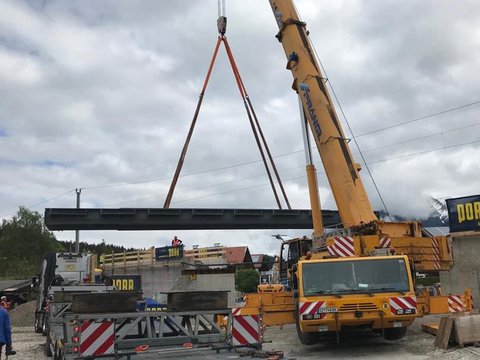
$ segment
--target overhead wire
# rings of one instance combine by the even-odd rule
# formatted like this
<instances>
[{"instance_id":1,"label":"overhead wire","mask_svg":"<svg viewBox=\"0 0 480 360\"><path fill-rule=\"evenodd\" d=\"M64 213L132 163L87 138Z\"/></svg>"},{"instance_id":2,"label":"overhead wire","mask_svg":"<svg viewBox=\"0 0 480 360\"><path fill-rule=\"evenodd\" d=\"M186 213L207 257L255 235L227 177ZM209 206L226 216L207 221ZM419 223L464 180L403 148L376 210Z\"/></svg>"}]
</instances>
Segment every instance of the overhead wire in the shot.
<instances>
[{"instance_id":1,"label":"overhead wire","mask_svg":"<svg viewBox=\"0 0 480 360\"><path fill-rule=\"evenodd\" d=\"M443 147L435 149L431 149L414 153L401 155L389 158L371 161L369 162L370 164L375 163L388 161L396 159L400 159L405 158L412 156L416 156L421 155L428 153L457 147L468 145L472 145L478 143L480 143L480 140L476 140L474 141L457 144L446 146L444 145Z\"/></svg>"},{"instance_id":2,"label":"overhead wire","mask_svg":"<svg viewBox=\"0 0 480 360\"><path fill-rule=\"evenodd\" d=\"M414 138L402 141L368 149L362 152L368 152L409 142L435 136L442 134L479 126L480 123L475 123L464 126L432 134ZM376 160L368 161L369 164L377 163L397 159L416 156L440 150L478 143L479 141L470 142L459 144L408 154ZM171 177L159 177L161 178L156 178L131 182L118 183L87 186L83 186L82 189L93 189L106 188L120 186L134 185L165 180L169 180ZM253 160L250 161L234 164L222 167L194 172L182 175L182 177L194 176L196 175L220 171L261 162L261 160ZM27 206L30 209L57 199L75 191L73 189L66 192L47 199L38 203ZM247 180L264 176L263 174L254 176L208 185L207 187L222 185L235 182ZM158 197L161 195L155 195L147 197L129 200L108 204L108 206L117 204L121 204L130 202L146 200ZM285 157L294 154L303 152L303 150L298 150L289 152L274 156L276 158ZM293 170L303 168L303 166L301 166L283 169L281 170L284 171ZM4 218L12 215L6 215L1 217ZM323 171L319 171L319 173L323 173Z\"/></svg>"},{"instance_id":3,"label":"overhead wire","mask_svg":"<svg viewBox=\"0 0 480 360\"><path fill-rule=\"evenodd\" d=\"M399 159L412 156L422 155L426 153L438 151L451 148L478 143L480 143L480 139L475 141L448 146L445 146L441 148L433 149L405 155L379 160L369 162L370 164L379 162L392 160ZM270 184L264 183L263 184L255 185L238 189L227 190L218 193L214 193L207 195L201 197L181 200L174 203L183 202L205 198L213 196L221 195L238 191L242 191L269 185ZM294 180L297 179L306 178L306 175L302 175L291 178L283 179L286 181ZM326 173L323 171L319 171L319 173Z\"/></svg>"},{"instance_id":4,"label":"overhead wire","mask_svg":"<svg viewBox=\"0 0 480 360\"><path fill-rule=\"evenodd\" d=\"M343 117L346 124L349 130L356 147L357 147L360 156L364 164L368 174L379 197L388 218L392 220L387 206L374 178L372 174L356 138L353 132L349 122L333 86L329 78L325 68L319 57L316 49L313 43L309 37L310 45L312 46L315 56L319 63L325 77L329 81L326 81L331 90L333 96ZM310 37L309 36L308 31L306 36Z\"/></svg>"},{"instance_id":5,"label":"overhead wire","mask_svg":"<svg viewBox=\"0 0 480 360\"><path fill-rule=\"evenodd\" d=\"M394 128L400 126L423 120L430 118L448 113L454 111L480 104L480 100L478 100L473 102L459 106L451 108L432 114L428 115L418 118L406 121L392 125L377 129L357 135L356 136L357 138L360 137L376 133Z\"/></svg>"},{"instance_id":6,"label":"overhead wire","mask_svg":"<svg viewBox=\"0 0 480 360\"><path fill-rule=\"evenodd\" d=\"M441 135L452 132L469 128L473 127L480 126L480 123L474 123L476 124L472 124L452 129L442 131L437 133L426 135L419 137L408 139L401 141L380 146L364 150L363 151L364 153L381 149L398 145L418 140L420 140L435 136Z\"/></svg>"},{"instance_id":7,"label":"overhead wire","mask_svg":"<svg viewBox=\"0 0 480 360\"><path fill-rule=\"evenodd\" d=\"M480 122L468 125L431 134L406 140L364 150L362 152L368 152L409 142L439 135L478 126L480 125ZM136 181L128 182L115 183L84 186L81 188L86 190L122 186L135 185L166 180L170 180L172 177L158 177L160 178L155 178ZM226 170L259 163L263 160L257 159L220 167L197 171L181 175L182 178ZM289 156L294 154L303 153L304 149L301 149L274 156L276 159ZM355 156L357 153L353 153ZM316 147L311 148L315 149Z\"/></svg>"},{"instance_id":8,"label":"overhead wire","mask_svg":"<svg viewBox=\"0 0 480 360\"><path fill-rule=\"evenodd\" d=\"M28 208L34 208L38 206L49 202L57 199L75 191L74 189L73 189L59 195L53 197L40 202L32 205L26 206Z\"/></svg>"},{"instance_id":9,"label":"overhead wire","mask_svg":"<svg viewBox=\"0 0 480 360\"><path fill-rule=\"evenodd\" d=\"M448 146L444 146L436 149L432 149L426 150L404 155L401 155L384 159L369 161L369 164L405 158L408 157L413 157L429 153L452 148L480 143L480 140L475 140L475 141L452 145ZM214 196L251 189L266 186L270 183L263 183L261 184L253 185L248 187L233 189L215 193L213 192L208 195L204 195L199 197L192 198L175 201L172 201L172 203L179 203L188 201L201 199L208 198ZM113 203L108 204L109 206L150 199L162 196L163 195L155 195L147 197L129 200ZM294 180L297 179L306 178L306 175L299 176L283 179L286 181ZM258 175L260 176L249 177L236 180L229 182L241 181L263 176L264 175ZM200 189L213 187L225 183L217 183L215 184L211 184ZM318 174L325 174L325 171L320 171L319 169ZM294 169L303 168L303 166L291 168L289 169ZM197 190L200 188L196 187L195 189Z\"/></svg>"},{"instance_id":10,"label":"overhead wire","mask_svg":"<svg viewBox=\"0 0 480 360\"><path fill-rule=\"evenodd\" d=\"M76 190L72 189L66 192L55 196L42 201L31 205L25 206L28 209L36 208L37 206L42 205L51 201L55 200L64 196L75 191ZM5 218L14 215L8 214L10 215L5 215L0 217L1 218Z\"/></svg>"},{"instance_id":11,"label":"overhead wire","mask_svg":"<svg viewBox=\"0 0 480 360\"><path fill-rule=\"evenodd\" d=\"M369 161L368 164L371 164L421 155L442 150L480 143L480 139L475 141L467 142L448 146L444 146L440 148L433 149L407 154L377 160ZM206 198L219 195L261 187L269 185L269 184L264 183L262 184L254 185L247 187L223 191L199 197L174 201L171 203L178 203ZM133 202L146 200L162 196L164 195L154 195L151 196L107 204L109 206ZM71 190L64 193L33 205L28 206L27 208L33 208L66 195L75 191ZM248 180L254 178L262 177L264 175L254 176L231 181L212 184L202 188L208 188L238 181ZM306 175L302 175L285 179L287 181L298 179L307 177ZM300 166L286 169L282 171L302 168L304 167ZM467 127L480 125L480 124L473 124ZM319 174L324 174L324 171L318 171ZM463 128L454 129L450 131L466 128L462 127ZM371 151L375 149L370 149L366 151ZM183 175L188 176L195 174ZM259 160L254 162L261 162ZM140 181L135 183L141 183Z\"/></svg>"}]
</instances>

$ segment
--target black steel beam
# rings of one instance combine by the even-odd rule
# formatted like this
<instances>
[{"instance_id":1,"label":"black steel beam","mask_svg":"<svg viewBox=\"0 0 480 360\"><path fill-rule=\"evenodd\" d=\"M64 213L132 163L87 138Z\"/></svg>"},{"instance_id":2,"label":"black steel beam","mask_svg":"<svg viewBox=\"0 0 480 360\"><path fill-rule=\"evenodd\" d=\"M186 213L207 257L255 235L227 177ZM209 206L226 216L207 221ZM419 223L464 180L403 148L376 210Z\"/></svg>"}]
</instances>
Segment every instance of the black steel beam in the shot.
<instances>
[{"instance_id":1,"label":"black steel beam","mask_svg":"<svg viewBox=\"0 0 480 360\"><path fill-rule=\"evenodd\" d=\"M180 209L172 208L168 209L160 208L109 208L105 209L83 208L46 208L45 213L45 224L49 230L195 230L251 229L309 229L313 228L310 210L243 209L212 209L204 208L194 209L188 208ZM334 226L342 223L337 211L322 210L324 226Z\"/></svg>"}]
</instances>

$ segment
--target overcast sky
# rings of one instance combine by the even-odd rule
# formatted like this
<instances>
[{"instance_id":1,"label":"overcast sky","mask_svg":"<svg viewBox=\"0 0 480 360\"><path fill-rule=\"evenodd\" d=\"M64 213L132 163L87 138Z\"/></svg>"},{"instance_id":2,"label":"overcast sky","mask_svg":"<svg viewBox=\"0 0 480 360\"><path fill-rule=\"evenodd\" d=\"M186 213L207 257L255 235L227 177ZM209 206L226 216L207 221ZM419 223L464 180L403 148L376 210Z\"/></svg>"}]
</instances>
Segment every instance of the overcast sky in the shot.
<instances>
[{"instance_id":1,"label":"overcast sky","mask_svg":"<svg viewBox=\"0 0 480 360\"><path fill-rule=\"evenodd\" d=\"M217 36L217 1L63 0L1 0L0 5L0 216L8 220L22 204L43 214L45 207L75 207L75 188L83 188L81 207L162 207L195 107ZM429 197L446 198L480 193L480 79L480 14L477 1L382 1L297 0L297 9L309 28L309 33L390 213L417 218L426 217L431 212ZM207 92L171 207L276 208L245 111L222 48ZM227 0L228 37L238 65L294 208L309 208L302 139L297 100L281 45L274 37L278 30L268 0ZM81 232L81 240L137 247L164 246L176 234L188 245L249 245L252 252L274 252L278 244L269 231L101 232ZM336 209L318 155L314 152L319 175L322 207ZM362 175L374 209L381 210L379 198L365 169ZM73 231L55 233L58 239L73 240ZM291 235L309 235L309 231L279 231ZM351 148L357 161L362 163L356 147ZM460 107L442 114L411 122L410 121Z\"/></svg>"}]
</instances>

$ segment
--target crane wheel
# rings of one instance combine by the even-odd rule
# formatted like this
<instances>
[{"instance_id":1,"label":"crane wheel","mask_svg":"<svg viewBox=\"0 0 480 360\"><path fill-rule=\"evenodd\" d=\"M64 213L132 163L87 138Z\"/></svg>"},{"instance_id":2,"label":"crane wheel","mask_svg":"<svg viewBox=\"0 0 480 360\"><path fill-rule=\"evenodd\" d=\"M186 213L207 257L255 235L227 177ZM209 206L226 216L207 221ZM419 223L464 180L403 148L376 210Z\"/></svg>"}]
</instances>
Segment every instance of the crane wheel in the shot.
<instances>
[{"instance_id":1,"label":"crane wheel","mask_svg":"<svg viewBox=\"0 0 480 360\"><path fill-rule=\"evenodd\" d=\"M313 333L302 332L300 326L298 316L299 311L298 310L298 304L297 306L295 320L296 318L296 328L298 337L300 341L303 345L311 345L315 344L319 342L319 333Z\"/></svg>"},{"instance_id":2,"label":"crane wheel","mask_svg":"<svg viewBox=\"0 0 480 360\"><path fill-rule=\"evenodd\" d=\"M391 328L385 329L385 339L388 340L398 340L402 338L405 334L407 329L402 327L403 328Z\"/></svg>"}]
</instances>

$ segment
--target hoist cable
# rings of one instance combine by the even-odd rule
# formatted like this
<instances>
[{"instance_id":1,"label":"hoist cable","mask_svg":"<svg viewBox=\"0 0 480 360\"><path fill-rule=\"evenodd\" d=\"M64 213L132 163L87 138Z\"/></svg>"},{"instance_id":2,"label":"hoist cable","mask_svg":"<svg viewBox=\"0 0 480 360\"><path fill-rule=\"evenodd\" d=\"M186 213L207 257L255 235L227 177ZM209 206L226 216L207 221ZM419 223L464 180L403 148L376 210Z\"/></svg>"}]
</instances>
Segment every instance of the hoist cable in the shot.
<instances>
[{"instance_id":1,"label":"hoist cable","mask_svg":"<svg viewBox=\"0 0 480 360\"><path fill-rule=\"evenodd\" d=\"M216 44L213 55L211 59L207 73L197 104L196 108L188 134L183 147L181 153L168 193L163 208L169 208L171 201L184 161L188 148L195 126L199 113L203 99L210 77L221 42L221 38L219 37Z\"/></svg>"},{"instance_id":2,"label":"hoist cable","mask_svg":"<svg viewBox=\"0 0 480 360\"><path fill-rule=\"evenodd\" d=\"M292 209L278 171L264 135L259 121L245 86L241 77L228 41L226 37L224 39L224 43L231 66L241 94L243 98L254 135L255 138L265 165L266 170L271 183L272 188L280 208L282 208L278 200L276 189L271 176L269 168L264 156L262 146L259 141L257 131L260 136L262 143L271 165L288 209Z\"/></svg>"}]
</instances>

